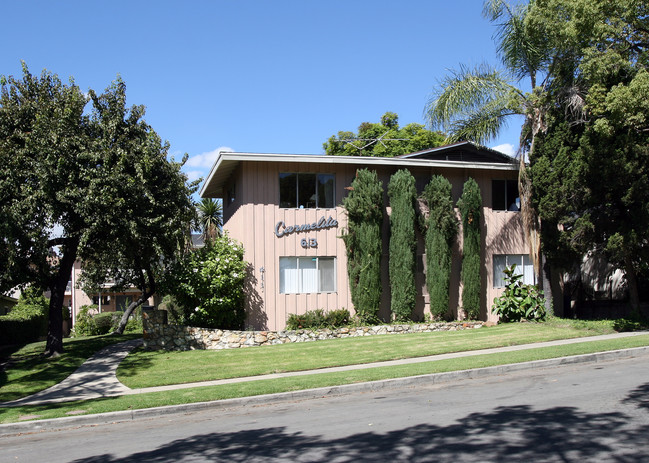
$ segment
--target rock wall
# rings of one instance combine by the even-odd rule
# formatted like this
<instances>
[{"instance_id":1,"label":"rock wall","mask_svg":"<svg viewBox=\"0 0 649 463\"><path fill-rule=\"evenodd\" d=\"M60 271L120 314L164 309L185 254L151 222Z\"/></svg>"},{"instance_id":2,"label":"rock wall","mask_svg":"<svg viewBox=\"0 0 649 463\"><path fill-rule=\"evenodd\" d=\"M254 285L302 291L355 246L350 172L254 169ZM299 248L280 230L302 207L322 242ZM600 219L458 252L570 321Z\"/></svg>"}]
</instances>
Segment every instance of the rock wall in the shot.
<instances>
[{"instance_id":1,"label":"rock wall","mask_svg":"<svg viewBox=\"0 0 649 463\"><path fill-rule=\"evenodd\" d=\"M144 347L151 350L161 350L227 349L268 345L274 345L298 342L307 342L330 339L363 336L444 331L453 331L480 328L486 324L480 321L386 325L367 327L345 327L336 329L265 331L236 331L200 328L167 324L166 311L143 310Z\"/></svg>"}]
</instances>

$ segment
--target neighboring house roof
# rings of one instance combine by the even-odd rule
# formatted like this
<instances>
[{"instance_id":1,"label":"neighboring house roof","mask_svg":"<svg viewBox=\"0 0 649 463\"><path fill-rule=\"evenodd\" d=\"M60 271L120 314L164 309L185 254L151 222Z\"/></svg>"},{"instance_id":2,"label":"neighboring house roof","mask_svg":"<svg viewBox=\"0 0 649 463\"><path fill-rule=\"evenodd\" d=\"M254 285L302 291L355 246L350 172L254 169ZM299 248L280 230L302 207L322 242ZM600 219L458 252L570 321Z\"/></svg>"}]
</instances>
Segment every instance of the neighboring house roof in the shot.
<instances>
[{"instance_id":1,"label":"neighboring house roof","mask_svg":"<svg viewBox=\"0 0 649 463\"><path fill-rule=\"evenodd\" d=\"M18 301L18 299L16 298L0 294L0 299L7 302L13 303L17 303Z\"/></svg>"},{"instance_id":2,"label":"neighboring house roof","mask_svg":"<svg viewBox=\"0 0 649 463\"><path fill-rule=\"evenodd\" d=\"M8 313L17 303L18 301L17 299L9 296L7 296L0 294L0 315L4 315Z\"/></svg>"},{"instance_id":3,"label":"neighboring house roof","mask_svg":"<svg viewBox=\"0 0 649 463\"><path fill-rule=\"evenodd\" d=\"M408 167L421 167L468 168L494 170L518 170L518 163L512 158L497 151L467 142L463 142L397 157L338 156L320 155L252 153L220 152L206 180L203 184L199 193L201 197L223 197L225 185L234 171L241 162L274 162L297 163L334 164L363 165L364 167L381 166Z\"/></svg>"},{"instance_id":4,"label":"neighboring house roof","mask_svg":"<svg viewBox=\"0 0 649 463\"><path fill-rule=\"evenodd\" d=\"M452 144L428 149L405 155L399 156L400 158L413 159L424 159L441 161L442 160L450 161L471 162L513 163L517 160L501 152L470 142L460 142Z\"/></svg>"}]
</instances>

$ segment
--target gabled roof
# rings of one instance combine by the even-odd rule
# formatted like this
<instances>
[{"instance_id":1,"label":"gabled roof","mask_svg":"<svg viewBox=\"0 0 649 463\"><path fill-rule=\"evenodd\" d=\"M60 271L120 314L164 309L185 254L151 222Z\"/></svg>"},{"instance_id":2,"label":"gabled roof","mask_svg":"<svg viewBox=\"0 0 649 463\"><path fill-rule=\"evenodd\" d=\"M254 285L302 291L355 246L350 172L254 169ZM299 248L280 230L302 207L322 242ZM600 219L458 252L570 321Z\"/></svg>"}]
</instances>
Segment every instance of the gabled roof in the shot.
<instances>
[{"instance_id":1,"label":"gabled roof","mask_svg":"<svg viewBox=\"0 0 649 463\"><path fill-rule=\"evenodd\" d=\"M225 186L234 171L241 162L272 162L357 165L370 168L374 166L411 167L433 167L469 169L504 170L518 170L518 164L513 158L494 150L476 145L469 142L462 142L396 157L339 156L319 155L252 153L220 152L207 178L204 182L199 193L201 197L223 197Z\"/></svg>"},{"instance_id":2,"label":"gabled roof","mask_svg":"<svg viewBox=\"0 0 649 463\"><path fill-rule=\"evenodd\" d=\"M424 159L441 161L442 160L450 161L471 162L511 163L517 160L501 152L466 141L424 150L413 153L400 156L399 157L403 159Z\"/></svg>"}]
</instances>

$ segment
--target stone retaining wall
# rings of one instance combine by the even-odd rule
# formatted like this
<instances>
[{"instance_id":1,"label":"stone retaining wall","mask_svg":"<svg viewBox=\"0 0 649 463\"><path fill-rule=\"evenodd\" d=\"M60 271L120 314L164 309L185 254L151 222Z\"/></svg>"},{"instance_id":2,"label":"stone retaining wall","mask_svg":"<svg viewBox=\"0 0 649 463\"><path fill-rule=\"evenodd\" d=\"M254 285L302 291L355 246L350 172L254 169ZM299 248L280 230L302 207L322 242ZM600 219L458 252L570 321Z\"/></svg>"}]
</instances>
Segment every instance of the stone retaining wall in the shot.
<instances>
[{"instance_id":1,"label":"stone retaining wall","mask_svg":"<svg viewBox=\"0 0 649 463\"><path fill-rule=\"evenodd\" d=\"M439 323L429 323L390 325L384 325L368 327L347 327L334 329L266 331L236 331L200 328L167 324L166 311L143 310L144 344L145 348L152 350L161 350L230 349L235 348L303 342L350 337L393 334L445 331L453 331L480 328L486 324L480 321Z\"/></svg>"}]
</instances>

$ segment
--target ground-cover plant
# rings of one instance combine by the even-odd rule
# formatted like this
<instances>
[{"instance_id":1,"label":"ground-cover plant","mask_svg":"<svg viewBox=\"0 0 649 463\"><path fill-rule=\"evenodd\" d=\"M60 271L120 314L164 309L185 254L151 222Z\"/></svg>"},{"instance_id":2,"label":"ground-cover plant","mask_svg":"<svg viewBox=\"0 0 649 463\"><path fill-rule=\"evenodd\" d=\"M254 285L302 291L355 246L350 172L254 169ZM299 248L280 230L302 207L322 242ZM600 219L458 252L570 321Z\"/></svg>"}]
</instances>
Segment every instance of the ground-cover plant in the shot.
<instances>
[{"instance_id":1,"label":"ground-cover plant","mask_svg":"<svg viewBox=\"0 0 649 463\"><path fill-rule=\"evenodd\" d=\"M57 384L68 376L97 351L108 345L123 341L141 337L141 334L117 335L108 335L93 337L84 337L64 339L64 353L58 357L45 357L43 354L45 350L45 341L28 344L21 348L12 350L5 349L0 352L0 402L14 400L29 395Z\"/></svg>"},{"instance_id":2,"label":"ground-cover plant","mask_svg":"<svg viewBox=\"0 0 649 463\"><path fill-rule=\"evenodd\" d=\"M292 391L379 380L485 367L583 354L643 346L649 345L649 336L644 335L626 338L591 342L584 342L561 346L539 348L520 351L491 354L485 354L462 358L426 362L413 364L329 373L312 374L304 376L262 380L215 386L198 387L160 392L142 393L118 397L41 406L28 406L0 409L0 423L16 422L27 416L38 417L37 419L59 418L72 414L91 414L211 401Z\"/></svg>"},{"instance_id":3,"label":"ground-cover plant","mask_svg":"<svg viewBox=\"0 0 649 463\"><path fill-rule=\"evenodd\" d=\"M505 275L505 289L502 295L494 299L494 303L492 309L492 313L499 316L501 322L516 322L522 320L529 320L540 321L546 318L545 301L542 291L539 291L535 285L524 284L522 280L524 276L516 271L516 263L502 271Z\"/></svg>"},{"instance_id":4,"label":"ground-cover plant","mask_svg":"<svg viewBox=\"0 0 649 463\"><path fill-rule=\"evenodd\" d=\"M545 323L508 324L476 329L457 331L359 337L243 349L211 351L188 351L180 352L136 350L119 365L118 376L121 382L133 388L267 374L286 371L295 371L389 360L538 342L608 333L613 332L612 321L582 322L578 326L571 320L552 319Z\"/></svg>"},{"instance_id":5,"label":"ground-cover plant","mask_svg":"<svg viewBox=\"0 0 649 463\"><path fill-rule=\"evenodd\" d=\"M345 309L336 310L324 313L326 312L322 309L308 311L303 314L290 314L287 321L287 330L327 328L335 328L344 326L349 324L351 319L349 311Z\"/></svg>"}]
</instances>

